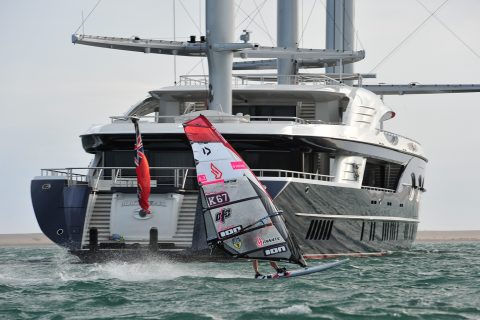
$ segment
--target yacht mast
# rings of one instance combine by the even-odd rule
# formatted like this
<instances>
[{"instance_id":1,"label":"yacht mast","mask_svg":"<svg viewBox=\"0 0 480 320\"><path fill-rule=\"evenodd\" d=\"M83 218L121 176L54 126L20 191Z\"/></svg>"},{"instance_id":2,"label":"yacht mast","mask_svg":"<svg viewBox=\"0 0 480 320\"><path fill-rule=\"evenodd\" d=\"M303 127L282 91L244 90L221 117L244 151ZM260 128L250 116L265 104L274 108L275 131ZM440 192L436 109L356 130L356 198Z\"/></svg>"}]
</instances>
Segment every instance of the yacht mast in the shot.
<instances>
[{"instance_id":1,"label":"yacht mast","mask_svg":"<svg viewBox=\"0 0 480 320\"><path fill-rule=\"evenodd\" d=\"M298 0L277 0L277 47L287 48L296 50L298 47ZM282 58L277 60L277 80L278 84L295 84L295 77L291 77L298 73L297 61L292 57L289 58Z\"/></svg>"},{"instance_id":2,"label":"yacht mast","mask_svg":"<svg viewBox=\"0 0 480 320\"><path fill-rule=\"evenodd\" d=\"M326 49L345 51L354 51L354 29L353 25L354 13L354 7L353 0L327 0L326 35ZM332 74L353 74L353 64L344 64L341 59L338 66L326 68L326 72Z\"/></svg>"},{"instance_id":3,"label":"yacht mast","mask_svg":"<svg viewBox=\"0 0 480 320\"><path fill-rule=\"evenodd\" d=\"M234 42L234 4L233 0L206 0L206 27L207 45L206 52L208 60L209 70L209 109L220 111L230 114L232 113L232 74L233 52L228 46Z\"/></svg>"}]
</instances>

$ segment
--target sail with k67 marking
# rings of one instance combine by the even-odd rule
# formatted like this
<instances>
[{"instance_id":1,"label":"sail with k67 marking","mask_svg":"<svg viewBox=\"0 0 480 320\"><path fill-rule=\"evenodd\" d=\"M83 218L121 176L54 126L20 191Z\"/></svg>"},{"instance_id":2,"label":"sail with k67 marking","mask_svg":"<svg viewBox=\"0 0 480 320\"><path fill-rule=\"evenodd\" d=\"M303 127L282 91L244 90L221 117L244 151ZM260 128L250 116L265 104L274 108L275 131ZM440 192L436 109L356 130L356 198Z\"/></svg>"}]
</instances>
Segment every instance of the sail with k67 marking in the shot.
<instances>
[{"instance_id":1,"label":"sail with k67 marking","mask_svg":"<svg viewBox=\"0 0 480 320\"><path fill-rule=\"evenodd\" d=\"M183 124L185 132L191 144L196 165L197 179L200 187L207 240L211 244L215 244L234 257L284 261L306 266L298 245L292 237L286 227L280 211L276 207L262 185L241 157L213 126L205 116L201 115L196 118Z\"/></svg>"}]
</instances>

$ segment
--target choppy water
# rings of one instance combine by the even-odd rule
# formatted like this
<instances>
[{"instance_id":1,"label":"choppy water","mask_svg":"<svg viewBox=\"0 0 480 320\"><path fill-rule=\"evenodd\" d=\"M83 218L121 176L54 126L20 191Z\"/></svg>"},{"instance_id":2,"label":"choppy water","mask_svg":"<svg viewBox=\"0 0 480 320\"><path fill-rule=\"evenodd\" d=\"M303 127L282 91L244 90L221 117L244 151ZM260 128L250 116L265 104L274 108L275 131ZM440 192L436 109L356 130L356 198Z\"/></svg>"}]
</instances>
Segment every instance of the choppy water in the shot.
<instances>
[{"instance_id":1,"label":"choppy water","mask_svg":"<svg viewBox=\"0 0 480 320\"><path fill-rule=\"evenodd\" d=\"M460 319L480 319L480 243L447 243L417 244L413 250L382 257L354 258L346 265L311 276L280 280L260 281L252 279L251 263L178 263L154 260L137 263L78 264L76 259L58 247L32 248L0 248L0 319L246 319ZM269 271L268 263L261 263L261 269Z\"/></svg>"}]
</instances>

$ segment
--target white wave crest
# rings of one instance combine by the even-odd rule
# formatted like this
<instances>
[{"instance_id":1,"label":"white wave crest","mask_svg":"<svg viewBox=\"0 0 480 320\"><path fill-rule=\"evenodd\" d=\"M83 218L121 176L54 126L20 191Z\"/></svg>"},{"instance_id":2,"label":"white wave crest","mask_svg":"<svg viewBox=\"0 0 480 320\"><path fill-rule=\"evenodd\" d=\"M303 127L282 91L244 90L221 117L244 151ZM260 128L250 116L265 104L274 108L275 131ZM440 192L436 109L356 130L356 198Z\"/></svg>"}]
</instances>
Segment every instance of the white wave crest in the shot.
<instances>
[{"instance_id":1,"label":"white wave crest","mask_svg":"<svg viewBox=\"0 0 480 320\"><path fill-rule=\"evenodd\" d=\"M60 276L63 281L81 280L116 279L123 281L134 282L139 282L155 280L171 280L182 277L210 277L226 279L233 278L239 278L239 274L229 270L225 270L217 265L197 263L181 263L166 261L156 261L154 262L111 262L87 266L85 265L78 265L74 268L69 268L60 272Z\"/></svg>"},{"instance_id":2,"label":"white wave crest","mask_svg":"<svg viewBox=\"0 0 480 320\"><path fill-rule=\"evenodd\" d=\"M313 312L312 311L308 305L304 304L299 304L301 305L293 305L286 308L283 308L275 312L278 315L293 315L310 314Z\"/></svg>"}]
</instances>

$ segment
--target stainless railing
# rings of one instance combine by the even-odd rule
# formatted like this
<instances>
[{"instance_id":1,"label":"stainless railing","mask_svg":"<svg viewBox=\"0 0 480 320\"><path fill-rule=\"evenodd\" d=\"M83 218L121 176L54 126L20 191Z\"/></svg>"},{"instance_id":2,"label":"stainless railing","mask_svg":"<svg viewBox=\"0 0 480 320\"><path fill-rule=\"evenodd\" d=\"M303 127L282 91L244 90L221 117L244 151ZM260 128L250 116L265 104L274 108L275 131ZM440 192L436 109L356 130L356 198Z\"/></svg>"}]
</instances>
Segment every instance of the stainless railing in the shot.
<instances>
[{"instance_id":1,"label":"stainless railing","mask_svg":"<svg viewBox=\"0 0 480 320\"><path fill-rule=\"evenodd\" d=\"M41 175L47 177L51 176L60 177L65 177L69 185L78 184L88 184L94 191L103 190L109 190L113 187L137 187L136 175L134 174L135 167L93 167L89 168L83 167L75 168L51 169L41 169ZM169 186L181 189L190 190L197 189L197 180L195 168L191 167L150 167L152 186ZM334 181L334 176L304 172L274 169L253 169L254 174L260 178L270 178L274 177L283 178L292 178L332 182ZM396 190L390 189L366 186L361 186L362 189L394 193Z\"/></svg>"},{"instance_id":2,"label":"stainless railing","mask_svg":"<svg viewBox=\"0 0 480 320\"><path fill-rule=\"evenodd\" d=\"M95 190L104 189L109 189L112 187L137 187L135 171L135 167L92 167L90 168L80 167L75 168L51 169L41 169L41 176L58 176L65 177L69 185L78 184L87 184ZM196 182L196 177L194 168L188 167L150 167L152 186L171 186L182 189L189 188L195 188Z\"/></svg>"},{"instance_id":3,"label":"stainless railing","mask_svg":"<svg viewBox=\"0 0 480 320\"><path fill-rule=\"evenodd\" d=\"M383 188L373 187L367 186L363 186L360 188L368 190L379 191L391 193L395 193L395 190L391 189Z\"/></svg>"},{"instance_id":4,"label":"stainless railing","mask_svg":"<svg viewBox=\"0 0 480 320\"><path fill-rule=\"evenodd\" d=\"M75 167L77 168L49 169L41 169L41 175L46 177L51 176L58 176L65 177L69 185L76 184L87 184L96 190L103 188L120 187L137 187L135 171L135 167L93 167L89 168L83 167ZM196 188L196 173L195 168L189 167L150 167L151 171L152 186L171 186L182 189L189 188ZM272 177L295 178L322 181L333 181L334 176L323 175L312 173L294 171L273 169L254 169L253 172L259 177Z\"/></svg>"},{"instance_id":5,"label":"stainless railing","mask_svg":"<svg viewBox=\"0 0 480 320\"><path fill-rule=\"evenodd\" d=\"M292 178L305 179L323 181L334 181L334 176L316 174L312 173L293 171L286 170L268 169L253 169L252 171L259 177L275 177Z\"/></svg>"},{"instance_id":6,"label":"stainless railing","mask_svg":"<svg viewBox=\"0 0 480 320\"><path fill-rule=\"evenodd\" d=\"M282 75L282 80L286 80L288 83L304 85L318 85L322 86L333 85L344 85L342 82L322 74L310 74L312 75L303 74L301 75ZM278 74L236 74L232 75L232 85L235 87L254 84L266 84L273 85L277 84ZM208 75L181 75L177 84L181 86L208 86Z\"/></svg>"},{"instance_id":7,"label":"stainless railing","mask_svg":"<svg viewBox=\"0 0 480 320\"><path fill-rule=\"evenodd\" d=\"M336 125L344 125L344 123L336 122L327 122L320 120L307 120L302 118L290 116L261 116L239 115L222 115L220 116L209 116L209 119L213 121L224 120L232 118L238 119L242 122L265 122L269 123L280 122L289 122L297 124L313 124ZM141 116L140 118L142 121L154 123L159 120L167 120L172 123L178 118L184 116L188 116L188 113L183 115L161 116ZM119 120L127 120L126 116L110 116L111 121L112 123Z\"/></svg>"}]
</instances>

